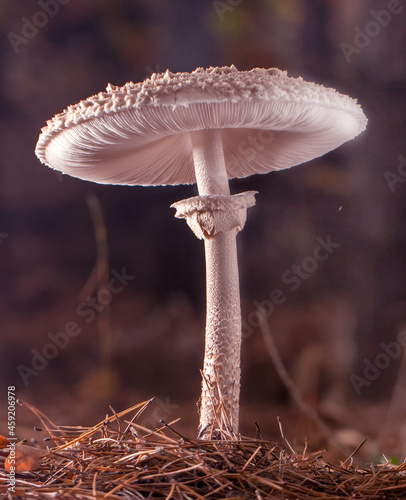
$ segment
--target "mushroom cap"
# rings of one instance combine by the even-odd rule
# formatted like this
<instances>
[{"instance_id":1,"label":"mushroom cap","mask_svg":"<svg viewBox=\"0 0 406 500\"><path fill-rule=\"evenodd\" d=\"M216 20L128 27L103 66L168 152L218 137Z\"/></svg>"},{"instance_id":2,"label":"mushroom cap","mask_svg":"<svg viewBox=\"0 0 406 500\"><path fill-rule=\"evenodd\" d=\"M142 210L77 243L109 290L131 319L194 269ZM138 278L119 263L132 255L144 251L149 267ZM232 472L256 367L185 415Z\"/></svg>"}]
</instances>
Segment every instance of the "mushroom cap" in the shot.
<instances>
[{"instance_id":1,"label":"mushroom cap","mask_svg":"<svg viewBox=\"0 0 406 500\"><path fill-rule=\"evenodd\" d=\"M332 89L297 78L288 77L287 72L276 69L256 69L241 72L232 67L197 69L191 73L170 73L154 74L142 83L130 82L121 87L108 85L107 90L69 107L49 121L42 130L36 148L36 154L41 161L52 168L78 178L105 184L142 185L190 184L196 182L190 132L206 129L220 129L222 138L228 178L243 178L255 173L262 174L291 167L320 156L353 138L365 129L367 120L361 108L355 100Z\"/></svg>"}]
</instances>

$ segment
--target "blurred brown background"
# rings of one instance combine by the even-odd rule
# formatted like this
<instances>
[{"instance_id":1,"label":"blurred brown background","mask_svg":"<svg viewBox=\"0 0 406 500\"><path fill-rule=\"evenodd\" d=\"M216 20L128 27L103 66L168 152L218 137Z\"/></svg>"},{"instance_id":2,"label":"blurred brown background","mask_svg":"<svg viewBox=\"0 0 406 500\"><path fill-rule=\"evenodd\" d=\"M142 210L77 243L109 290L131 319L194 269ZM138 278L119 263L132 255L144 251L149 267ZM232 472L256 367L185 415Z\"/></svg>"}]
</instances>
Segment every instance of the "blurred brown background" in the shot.
<instances>
[{"instance_id":1,"label":"blurred brown background","mask_svg":"<svg viewBox=\"0 0 406 500\"><path fill-rule=\"evenodd\" d=\"M160 418L182 417L184 430L192 432L198 421L194 406L199 394L204 336L205 293L203 243L197 240L183 221L176 220L169 204L195 194L194 186L153 188L101 186L60 175L41 165L33 154L38 135L45 121L68 106L104 89L108 82L118 85L147 78L155 71L191 71L195 68L235 64L239 70L275 66L358 98L369 120L367 131L350 143L311 163L286 171L231 182L231 191L258 190L257 206L249 211L247 225L238 238L244 327L241 431L253 434L256 420L267 437L277 437L276 414L286 414L286 433L298 441L315 430L293 403L276 373L253 315L258 303L269 301L273 289L282 289L288 298L268 318L280 355L305 399L337 430L355 429L375 437L390 427L398 444L405 412L402 371L403 345L390 356L381 344L397 343L406 326L405 264L406 238L406 148L404 139L406 127L406 9L402 1L348 0L113 0L64 0L22 1L4 0L0 5L0 237L1 393L6 402L6 386L15 384L18 396L39 407L60 424L90 424L102 419L110 403L118 410L156 395L158 404L146 419L151 426ZM318 239L329 237L340 246L295 288L284 275L313 255ZM123 270L134 278L103 307L95 298L115 273ZM72 321L81 331L64 345L62 332ZM94 297L97 311L85 314L87 299ZM23 435L26 415L19 415ZM108 237L104 246L103 223Z\"/></svg>"}]
</instances>

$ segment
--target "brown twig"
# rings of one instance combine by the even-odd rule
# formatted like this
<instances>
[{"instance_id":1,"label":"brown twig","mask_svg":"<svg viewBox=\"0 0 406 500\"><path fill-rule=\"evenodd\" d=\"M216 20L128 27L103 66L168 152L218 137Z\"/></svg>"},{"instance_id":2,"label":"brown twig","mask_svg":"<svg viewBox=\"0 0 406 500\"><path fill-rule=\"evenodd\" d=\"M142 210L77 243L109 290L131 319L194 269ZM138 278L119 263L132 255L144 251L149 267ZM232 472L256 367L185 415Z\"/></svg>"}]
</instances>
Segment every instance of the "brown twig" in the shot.
<instances>
[{"instance_id":1,"label":"brown twig","mask_svg":"<svg viewBox=\"0 0 406 500\"><path fill-rule=\"evenodd\" d=\"M260 324L261 330L266 347L275 368L282 382L290 394L292 398L304 414L310 419L311 419L330 442L335 444L346 456L350 451L350 450L340 442L331 430L323 421L311 406L310 406L304 401L288 373L283 363L276 346L268 323L266 317L265 311L259 308L257 311L261 318Z\"/></svg>"}]
</instances>

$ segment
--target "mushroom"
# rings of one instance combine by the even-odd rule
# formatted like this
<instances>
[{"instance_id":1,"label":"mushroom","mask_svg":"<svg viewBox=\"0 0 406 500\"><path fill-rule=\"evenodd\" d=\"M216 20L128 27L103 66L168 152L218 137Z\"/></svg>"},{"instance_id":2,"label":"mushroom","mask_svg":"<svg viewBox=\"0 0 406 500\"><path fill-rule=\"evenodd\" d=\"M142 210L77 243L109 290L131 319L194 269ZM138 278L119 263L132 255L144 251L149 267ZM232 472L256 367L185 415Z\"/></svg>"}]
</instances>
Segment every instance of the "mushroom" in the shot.
<instances>
[{"instance_id":1,"label":"mushroom","mask_svg":"<svg viewBox=\"0 0 406 500\"><path fill-rule=\"evenodd\" d=\"M107 90L71 106L50 120L42 130L36 148L36 154L43 163L66 174L96 183L153 186L197 183L199 195L173 204L178 218L184 218L197 237L205 241L207 299L206 337L200 410L199 438L238 436L239 419L241 320L236 235L244 227L247 209L255 204L255 192L251 191L230 196L229 180L291 167L320 156L358 135L366 126L366 117L355 100L332 89L288 76L286 72L276 69L256 69L241 72L232 67L197 69L190 73L170 73L154 74L142 83L128 83L121 87L108 84Z\"/></svg>"}]
</instances>

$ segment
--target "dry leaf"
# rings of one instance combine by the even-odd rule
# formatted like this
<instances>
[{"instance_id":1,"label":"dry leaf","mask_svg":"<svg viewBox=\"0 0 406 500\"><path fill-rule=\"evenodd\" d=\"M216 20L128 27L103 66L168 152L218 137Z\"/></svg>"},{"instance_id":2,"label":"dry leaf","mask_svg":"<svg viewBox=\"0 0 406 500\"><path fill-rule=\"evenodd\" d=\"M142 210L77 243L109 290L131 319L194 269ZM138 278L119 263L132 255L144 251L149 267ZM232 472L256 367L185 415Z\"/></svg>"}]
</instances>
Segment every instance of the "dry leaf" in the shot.
<instances>
[{"instance_id":1,"label":"dry leaf","mask_svg":"<svg viewBox=\"0 0 406 500\"><path fill-rule=\"evenodd\" d=\"M26 472L31 471L36 469L40 466L42 457L48 453L47 451L41 449L26 445L17 445L11 449L9 454L5 462L5 469L10 472L12 469L16 472Z\"/></svg>"},{"instance_id":2,"label":"dry leaf","mask_svg":"<svg viewBox=\"0 0 406 500\"><path fill-rule=\"evenodd\" d=\"M10 441L4 436L0 435L0 449L4 448L10 445Z\"/></svg>"}]
</instances>

